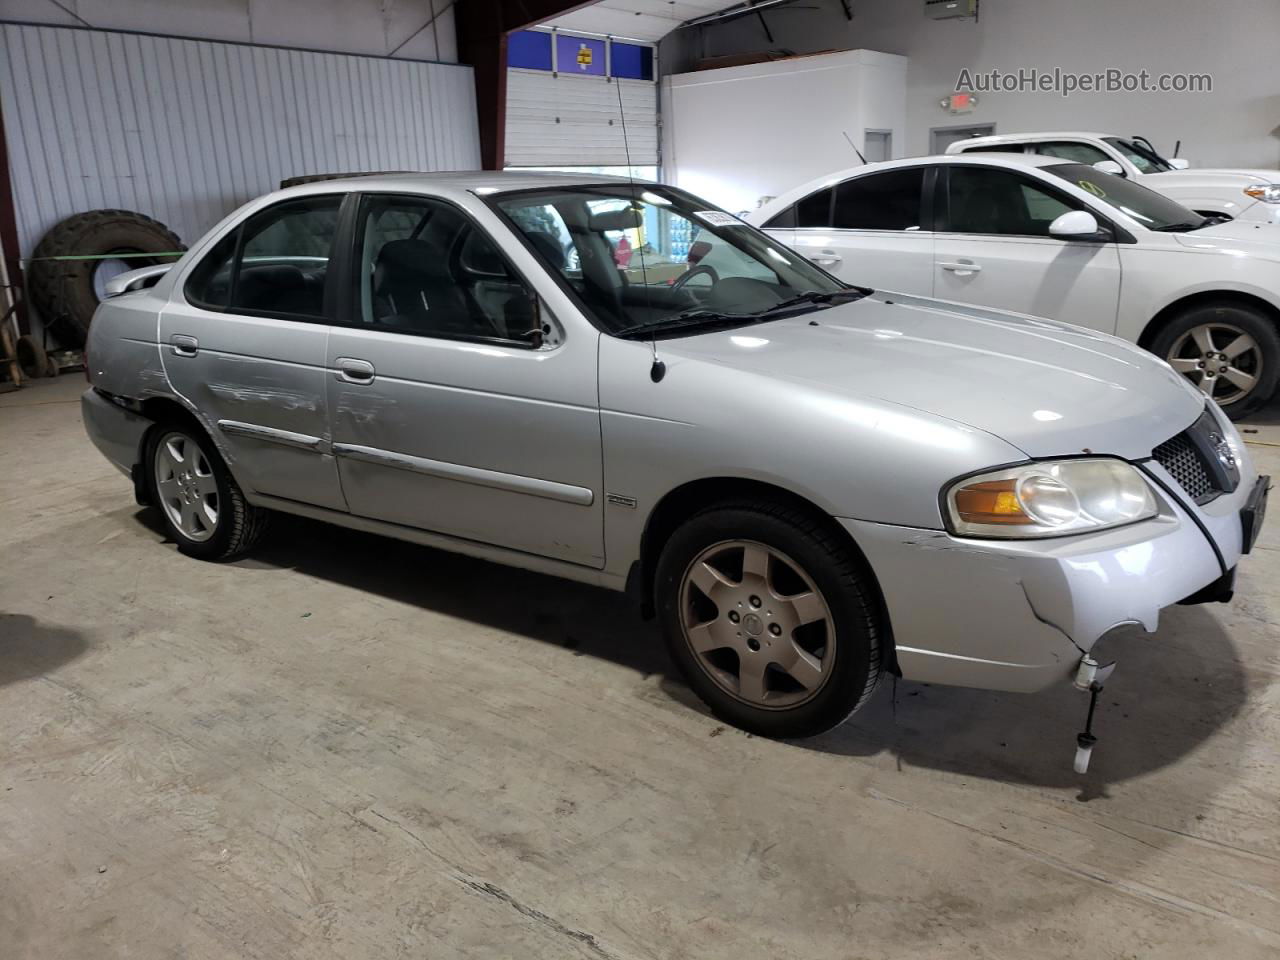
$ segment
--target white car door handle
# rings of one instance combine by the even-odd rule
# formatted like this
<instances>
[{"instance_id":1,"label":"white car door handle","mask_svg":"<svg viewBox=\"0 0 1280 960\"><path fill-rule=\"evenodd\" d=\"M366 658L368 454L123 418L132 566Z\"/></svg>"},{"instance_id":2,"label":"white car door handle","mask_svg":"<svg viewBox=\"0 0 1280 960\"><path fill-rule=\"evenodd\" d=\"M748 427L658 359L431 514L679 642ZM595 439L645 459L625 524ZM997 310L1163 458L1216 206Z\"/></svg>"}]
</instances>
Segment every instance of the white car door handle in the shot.
<instances>
[{"instance_id":1,"label":"white car door handle","mask_svg":"<svg viewBox=\"0 0 1280 960\"><path fill-rule=\"evenodd\" d=\"M373 382L375 375L375 369L372 363L360 359L343 357L336 360L338 378L346 382L357 384L368 384Z\"/></svg>"},{"instance_id":2,"label":"white car door handle","mask_svg":"<svg viewBox=\"0 0 1280 960\"><path fill-rule=\"evenodd\" d=\"M834 265L842 262L842 256L831 250L823 250L811 257L812 262L821 265Z\"/></svg>"},{"instance_id":3,"label":"white car door handle","mask_svg":"<svg viewBox=\"0 0 1280 960\"><path fill-rule=\"evenodd\" d=\"M960 261L962 262L938 262L938 266L942 269L954 273L958 276L966 276L980 272L982 268L981 265L971 262Z\"/></svg>"}]
</instances>

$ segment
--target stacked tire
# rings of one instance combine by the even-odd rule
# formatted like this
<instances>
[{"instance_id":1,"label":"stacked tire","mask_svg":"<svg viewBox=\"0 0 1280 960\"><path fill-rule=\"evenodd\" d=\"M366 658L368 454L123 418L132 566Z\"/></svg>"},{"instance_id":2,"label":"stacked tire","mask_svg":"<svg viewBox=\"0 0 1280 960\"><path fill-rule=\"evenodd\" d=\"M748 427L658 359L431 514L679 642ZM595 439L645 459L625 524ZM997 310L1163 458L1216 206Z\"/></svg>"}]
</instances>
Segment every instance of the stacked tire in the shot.
<instances>
[{"instance_id":1,"label":"stacked tire","mask_svg":"<svg viewBox=\"0 0 1280 960\"><path fill-rule=\"evenodd\" d=\"M175 256L160 256L186 250L178 237L163 224L136 212L108 209L74 215L58 223L45 235L35 250L27 272L27 292L30 301L58 341L64 348L78 348L84 345L90 321L99 302L100 281L99 272L105 262L115 258L123 258L129 269L175 262Z\"/></svg>"}]
</instances>

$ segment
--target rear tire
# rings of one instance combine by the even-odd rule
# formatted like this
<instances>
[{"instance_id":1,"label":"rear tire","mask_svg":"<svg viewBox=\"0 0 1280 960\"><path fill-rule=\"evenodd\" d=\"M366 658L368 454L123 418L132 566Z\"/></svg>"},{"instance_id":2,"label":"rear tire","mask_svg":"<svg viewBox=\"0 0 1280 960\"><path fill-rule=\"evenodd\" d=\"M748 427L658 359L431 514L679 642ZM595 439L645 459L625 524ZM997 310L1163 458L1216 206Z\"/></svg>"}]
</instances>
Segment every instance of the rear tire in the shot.
<instances>
[{"instance_id":1,"label":"rear tire","mask_svg":"<svg viewBox=\"0 0 1280 960\"><path fill-rule=\"evenodd\" d=\"M1214 398L1232 420L1253 414L1270 400L1280 379L1280 333L1274 318L1250 306L1232 303L1220 303L1191 307L1168 321L1151 342L1150 350L1170 364L1208 397Z\"/></svg>"},{"instance_id":2,"label":"rear tire","mask_svg":"<svg viewBox=\"0 0 1280 960\"><path fill-rule=\"evenodd\" d=\"M764 501L724 503L701 511L676 530L663 549L656 571L655 598L668 649L687 682L718 718L750 732L775 739L816 735L845 721L871 697L881 676L883 632L878 593L864 562L827 519L798 508Z\"/></svg>"},{"instance_id":3,"label":"rear tire","mask_svg":"<svg viewBox=\"0 0 1280 960\"><path fill-rule=\"evenodd\" d=\"M159 511L168 533L182 553L202 560L223 561L234 559L250 551L261 538L270 517L270 512L249 504L208 437L191 423L176 421L156 425L148 436L145 463L153 503Z\"/></svg>"}]
</instances>

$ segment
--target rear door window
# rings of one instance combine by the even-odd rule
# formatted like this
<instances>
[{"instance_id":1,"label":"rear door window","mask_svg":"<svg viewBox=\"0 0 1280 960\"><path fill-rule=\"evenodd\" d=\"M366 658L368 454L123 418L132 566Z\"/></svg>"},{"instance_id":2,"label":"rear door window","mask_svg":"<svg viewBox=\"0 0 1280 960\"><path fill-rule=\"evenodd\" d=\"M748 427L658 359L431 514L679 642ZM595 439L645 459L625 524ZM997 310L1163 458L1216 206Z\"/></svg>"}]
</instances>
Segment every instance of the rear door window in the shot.
<instances>
[{"instance_id":1,"label":"rear door window","mask_svg":"<svg viewBox=\"0 0 1280 960\"><path fill-rule=\"evenodd\" d=\"M339 210L345 195L325 195L282 202L252 215L235 230L220 240L191 273L184 291L189 302L204 308L256 315L298 319L322 319L325 314L325 290Z\"/></svg>"},{"instance_id":2,"label":"rear door window","mask_svg":"<svg viewBox=\"0 0 1280 960\"><path fill-rule=\"evenodd\" d=\"M839 229L884 230L899 231L920 229L924 167L916 167L853 178L839 185L836 192L832 226Z\"/></svg>"}]
</instances>

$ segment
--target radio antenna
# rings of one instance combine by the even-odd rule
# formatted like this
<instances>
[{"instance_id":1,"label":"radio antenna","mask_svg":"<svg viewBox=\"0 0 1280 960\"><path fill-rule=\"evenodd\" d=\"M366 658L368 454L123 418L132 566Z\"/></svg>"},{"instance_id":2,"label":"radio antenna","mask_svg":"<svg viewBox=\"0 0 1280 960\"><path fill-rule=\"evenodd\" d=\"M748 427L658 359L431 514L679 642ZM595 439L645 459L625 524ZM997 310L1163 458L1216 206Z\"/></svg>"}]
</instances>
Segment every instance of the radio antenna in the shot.
<instances>
[{"instance_id":1,"label":"radio antenna","mask_svg":"<svg viewBox=\"0 0 1280 960\"><path fill-rule=\"evenodd\" d=\"M853 142L846 131L841 131L846 140L857 155L862 163L865 165L867 164L865 157Z\"/></svg>"},{"instance_id":2,"label":"radio antenna","mask_svg":"<svg viewBox=\"0 0 1280 960\"><path fill-rule=\"evenodd\" d=\"M643 224L640 215L637 200L637 186L632 165L621 89L621 85L615 76L610 76L607 80L615 86L618 101L627 170L633 202L632 211L636 216L637 228L641 228ZM651 333L650 341L652 360L650 375L652 381L657 384L664 378L666 370L665 363L658 358L656 348L656 330ZM640 243L635 252L639 254L642 274L642 283L646 289L646 306L650 292L647 280L647 267L644 249L645 244Z\"/></svg>"}]
</instances>

